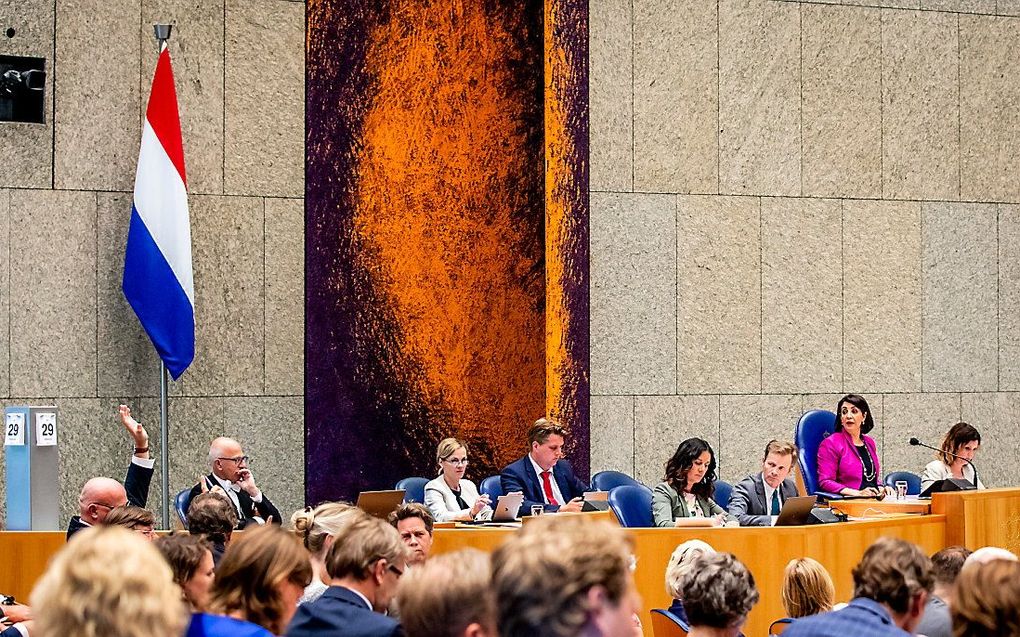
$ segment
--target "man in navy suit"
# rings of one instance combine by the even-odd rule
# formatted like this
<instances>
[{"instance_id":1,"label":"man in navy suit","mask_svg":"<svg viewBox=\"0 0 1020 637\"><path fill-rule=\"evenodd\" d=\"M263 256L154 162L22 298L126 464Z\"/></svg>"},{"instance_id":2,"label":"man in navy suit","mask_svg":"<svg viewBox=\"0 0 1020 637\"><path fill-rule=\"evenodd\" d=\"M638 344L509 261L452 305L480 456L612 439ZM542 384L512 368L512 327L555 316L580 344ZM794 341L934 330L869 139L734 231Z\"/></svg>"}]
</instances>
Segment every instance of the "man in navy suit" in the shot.
<instances>
[{"instance_id":1,"label":"man in navy suit","mask_svg":"<svg viewBox=\"0 0 1020 637\"><path fill-rule=\"evenodd\" d=\"M349 524L341 535L337 536L325 559L326 570L331 579L331 585L319 599L299 606L286 633L287 637L310 637L328 634L332 637L402 637L403 631L399 623L384 614L396 592L398 583L406 568L407 550L397 531L390 525L377 518L361 515Z\"/></svg>"},{"instance_id":2,"label":"man in navy suit","mask_svg":"<svg viewBox=\"0 0 1020 637\"><path fill-rule=\"evenodd\" d=\"M799 495L795 482L789 475L796 460L796 448L794 444L786 441L771 440L766 446L760 473L747 477L734 486L728 508L730 514L737 518L741 526L769 526L773 525L781 510L783 504L787 499Z\"/></svg>"},{"instance_id":3,"label":"man in navy suit","mask_svg":"<svg viewBox=\"0 0 1020 637\"><path fill-rule=\"evenodd\" d=\"M530 515L532 506L542 505L545 511L580 512L583 504L582 495L588 488L574 473L568 461L564 460L562 450L567 432L560 424L550 419L539 418L528 431L529 454L507 466L500 475L501 486L504 493L522 492L524 496L520 515Z\"/></svg>"}]
</instances>

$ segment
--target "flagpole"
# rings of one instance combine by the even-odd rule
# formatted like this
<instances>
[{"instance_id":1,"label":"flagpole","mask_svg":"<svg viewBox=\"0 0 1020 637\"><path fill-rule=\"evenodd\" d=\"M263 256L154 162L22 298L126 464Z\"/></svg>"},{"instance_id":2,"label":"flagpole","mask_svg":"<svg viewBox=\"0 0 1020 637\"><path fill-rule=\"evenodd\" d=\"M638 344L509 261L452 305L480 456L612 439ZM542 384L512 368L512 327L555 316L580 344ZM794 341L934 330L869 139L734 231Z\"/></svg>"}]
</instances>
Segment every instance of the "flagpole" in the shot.
<instances>
[{"instance_id":1,"label":"flagpole","mask_svg":"<svg viewBox=\"0 0 1020 637\"><path fill-rule=\"evenodd\" d=\"M160 364L160 438L161 464L162 528L170 531L170 501L169 468L168 431L169 424L168 413L168 385L166 365L161 357ZM153 24L154 36L157 41L157 56L162 50L163 46L171 35L172 25L168 24Z\"/></svg>"}]
</instances>

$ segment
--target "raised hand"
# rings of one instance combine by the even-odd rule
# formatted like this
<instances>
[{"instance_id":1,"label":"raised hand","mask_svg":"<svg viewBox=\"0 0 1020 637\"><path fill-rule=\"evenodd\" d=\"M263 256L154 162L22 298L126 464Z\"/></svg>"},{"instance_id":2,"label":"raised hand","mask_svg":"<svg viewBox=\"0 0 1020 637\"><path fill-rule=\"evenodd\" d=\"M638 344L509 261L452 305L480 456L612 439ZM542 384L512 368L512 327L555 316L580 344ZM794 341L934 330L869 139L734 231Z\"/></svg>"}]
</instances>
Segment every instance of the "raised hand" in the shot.
<instances>
[{"instance_id":1,"label":"raised hand","mask_svg":"<svg viewBox=\"0 0 1020 637\"><path fill-rule=\"evenodd\" d=\"M134 443L136 449L146 449L144 453L140 452L135 454L141 457L149 457L148 451L149 441L149 437L144 427L136 420L131 415L131 410L127 405L121 404L118 408L118 414L121 422L133 439Z\"/></svg>"}]
</instances>

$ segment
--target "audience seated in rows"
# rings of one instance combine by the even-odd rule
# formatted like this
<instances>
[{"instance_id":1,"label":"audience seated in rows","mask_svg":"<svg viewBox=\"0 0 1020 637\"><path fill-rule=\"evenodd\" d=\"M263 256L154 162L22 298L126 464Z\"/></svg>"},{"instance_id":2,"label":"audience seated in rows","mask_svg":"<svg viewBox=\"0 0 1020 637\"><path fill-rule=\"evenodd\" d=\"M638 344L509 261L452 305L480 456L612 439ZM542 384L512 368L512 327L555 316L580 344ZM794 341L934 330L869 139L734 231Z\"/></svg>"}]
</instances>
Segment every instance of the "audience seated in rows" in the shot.
<instances>
[{"instance_id":1,"label":"audience seated in rows","mask_svg":"<svg viewBox=\"0 0 1020 637\"><path fill-rule=\"evenodd\" d=\"M930 559L915 545L897 538L882 537L870 546L852 572L854 584L854 598L845 608L795 620L784 634L788 637L845 637L850 634L865 637L901 636L913 632L922 616L934 581Z\"/></svg>"},{"instance_id":2,"label":"audience seated in rows","mask_svg":"<svg viewBox=\"0 0 1020 637\"><path fill-rule=\"evenodd\" d=\"M211 473L201 479L192 489L190 495L192 499L204 492L219 486L227 496L238 517L237 528L241 529L253 524L263 524L267 522L281 524L281 513L256 485L254 476L248 465L249 459L238 441L227 437L218 437L211 442L208 456Z\"/></svg>"},{"instance_id":3,"label":"audience seated in rows","mask_svg":"<svg viewBox=\"0 0 1020 637\"><path fill-rule=\"evenodd\" d=\"M483 521L491 519L493 511L487 494L479 494L476 485L464 477L468 464L468 452L466 444L454 438L446 438L440 442L437 448L436 458L440 472L438 477L425 484L424 491L424 502L437 522L478 520Z\"/></svg>"},{"instance_id":4,"label":"audience seated in rows","mask_svg":"<svg viewBox=\"0 0 1020 637\"><path fill-rule=\"evenodd\" d=\"M134 441L134 453L130 462L124 484L108 477L95 477L90 479L83 485L79 497L79 515L70 518L66 535L69 540L75 533L89 527L103 524L111 509L128 504L144 508L147 501L149 487L153 473L154 461L150 456L148 435L144 427L132 417L130 409L125 405L118 405L118 416L121 423Z\"/></svg>"},{"instance_id":5,"label":"audience seated in rows","mask_svg":"<svg viewBox=\"0 0 1020 637\"><path fill-rule=\"evenodd\" d=\"M798 558L790 561L785 568L781 594L783 605L788 618L797 618L820 614L832 610L835 602L835 591L833 582L825 567L812 558Z\"/></svg>"},{"instance_id":6,"label":"audience seated in rows","mask_svg":"<svg viewBox=\"0 0 1020 637\"><path fill-rule=\"evenodd\" d=\"M659 527L720 526L730 522L737 524L736 518L732 517L713 500L716 475L716 463L712 449L704 439L691 438L681 442L672 456L666 463L663 481L653 488L652 503L652 515L655 526Z\"/></svg>"},{"instance_id":7,"label":"audience seated in rows","mask_svg":"<svg viewBox=\"0 0 1020 637\"><path fill-rule=\"evenodd\" d=\"M225 495L213 492L200 494L191 501L187 514L189 533L203 537L210 543L214 564L218 566L231 540L233 531L238 524L236 511Z\"/></svg>"},{"instance_id":8,"label":"audience seated in rows","mask_svg":"<svg viewBox=\"0 0 1020 637\"><path fill-rule=\"evenodd\" d=\"M502 489L505 494L516 492L524 493L520 515L529 516L533 507L542 507L547 512L579 512L583 505L582 497L588 486L578 479L568 461L563 458L563 449L568 431L553 419L541 418L533 424L528 433L529 453L503 469L500 479Z\"/></svg>"},{"instance_id":9,"label":"audience seated in rows","mask_svg":"<svg viewBox=\"0 0 1020 637\"><path fill-rule=\"evenodd\" d=\"M635 619L640 604L632 576L632 542L625 530L600 521L590 521L574 516L546 516L527 525L496 549L492 557L493 589L497 605L497 624L501 637L571 637L583 635L614 637L634 637L638 632Z\"/></svg>"},{"instance_id":10,"label":"audience seated in rows","mask_svg":"<svg viewBox=\"0 0 1020 637\"><path fill-rule=\"evenodd\" d=\"M939 551L931 556L934 583L934 587L926 605L923 616L917 627L916 632L927 637L952 637L953 631L950 610L954 603L955 591L955 582L963 566L971 551L961 546L953 546Z\"/></svg>"},{"instance_id":11,"label":"audience seated in rows","mask_svg":"<svg viewBox=\"0 0 1020 637\"><path fill-rule=\"evenodd\" d=\"M400 626L396 620L383 614L387 609L396 592L398 583L406 568L407 550L398 533L392 526L376 518L367 515L351 521L335 539L326 556L326 569L331 579L330 586L317 600L300 605L287 631L288 637L311 637L316 635L372 637L387 637L401 634Z\"/></svg>"},{"instance_id":12,"label":"audience seated in rows","mask_svg":"<svg viewBox=\"0 0 1020 637\"><path fill-rule=\"evenodd\" d=\"M761 472L745 478L734 486L728 506L729 514L737 519L741 526L772 526L787 499L798 495L797 485L790 474L797 458L797 448L792 442L772 440L766 446L762 461Z\"/></svg>"},{"instance_id":13,"label":"audience seated in rows","mask_svg":"<svg viewBox=\"0 0 1020 637\"><path fill-rule=\"evenodd\" d=\"M703 541L694 539L681 543L672 553L665 572L665 583L666 591L673 601L668 610L685 624L689 623L683 604L681 582L684 576L691 570L692 566L698 557L705 554L712 554L716 552L712 547Z\"/></svg>"},{"instance_id":14,"label":"audience seated in rows","mask_svg":"<svg viewBox=\"0 0 1020 637\"><path fill-rule=\"evenodd\" d=\"M293 616L298 600L311 579L312 573L306 552L294 539L291 534L274 525L247 530L243 539L231 545L220 562L210 593L206 612L193 615L186 637L268 637L272 635L281 635Z\"/></svg>"},{"instance_id":15,"label":"audience seated in rows","mask_svg":"<svg viewBox=\"0 0 1020 637\"><path fill-rule=\"evenodd\" d=\"M103 523L110 526L120 526L138 533L147 540L152 541L156 536L154 529L155 525L155 516L149 510L131 505L126 505L112 509Z\"/></svg>"},{"instance_id":16,"label":"audience seated in rows","mask_svg":"<svg viewBox=\"0 0 1020 637\"><path fill-rule=\"evenodd\" d=\"M213 583L215 571L210 545L203 537L185 534L175 534L156 539L155 545L171 568L174 581L181 589L181 597L193 613L205 612L208 604L209 592Z\"/></svg>"},{"instance_id":17,"label":"audience seated in rows","mask_svg":"<svg viewBox=\"0 0 1020 637\"><path fill-rule=\"evenodd\" d=\"M740 634L740 630L746 621L747 615L760 598L753 576L736 557L728 553L703 553L696 557L691 567L680 580L680 587L690 627L688 634L692 637L734 637Z\"/></svg>"},{"instance_id":18,"label":"audience seated in rows","mask_svg":"<svg viewBox=\"0 0 1020 637\"><path fill-rule=\"evenodd\" d=\"M294 513L291 519L295 532L308 552L313 574L312 580L299 600L299 604L317 600L327 588L330 580L325 564L326 555L334 540L351 521L367 514L347 502L326 502L314 508L309 507Z\"/></svg>"},{"instance_id":19,"label":"audience seated in rows","mask_svg":"<svg viewBox=\"0 0 1020 637\"><path fill-rule=\"evenodd\" d=\"M975 562L965 566L957 579L955 595L951 610L954 637L1020 637L1020 562L1008 559L994 559L986 562Z\"/></svg>"},{"instance_id":20,"label":"audience seated in rows","mask_svg":"<svg viewBox=\"0 0 1020 637\"><path fill-rule=\"evenodd\" d=\"M496 637L495 602L490 584L490 556L476 549L463 549L435 557L420 567L408 571L401 579L397 593L403 629L407 637Z\"/></svg>"},{"instance_id":21,"label":"audience seated in rows","mask_svg":"<svg viewBox=\"0 0 1020 637\"><path fill-rule=\"evenodd\" d=\"M408 549L407 565L412 568L420 566L428 559L431 549L434 525L434 520L430 512L424 505L417 503L404 503L389 515L388 520L398 532L402 541Z\"/></svg>"},{"instance_id":22,"label":"audience seated in rows","mask_svg":"<svg viewBox=\"0 0 1020 637\"><path fill-rule=\"evenodd\" d=\"M180 637L187 623L187 610L181 600L180 589L174 582L170 568L157 550L139 535L118 527L104 527L80 532L54 557L46 572L36 584L30 599L35 617L31 637Z\"/></svg>"}]
</instances>

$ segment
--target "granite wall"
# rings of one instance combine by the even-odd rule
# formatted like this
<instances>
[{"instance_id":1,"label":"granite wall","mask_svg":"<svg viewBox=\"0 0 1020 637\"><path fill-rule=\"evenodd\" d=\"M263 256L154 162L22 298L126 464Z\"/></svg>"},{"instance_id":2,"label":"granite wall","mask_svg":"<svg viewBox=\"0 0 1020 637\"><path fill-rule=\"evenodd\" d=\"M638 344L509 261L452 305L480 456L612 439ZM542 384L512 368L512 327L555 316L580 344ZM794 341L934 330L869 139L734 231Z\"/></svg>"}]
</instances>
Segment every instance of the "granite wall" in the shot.
<instances>
[{"instance_id":1,"label":"granite wall","mask_svg":"<svg viewBox=\"0 0 1020 637\"><path fill-rule=\"evenodd\" d=\"M771 437L791 438L797 417L808 408L834 408L840 393L863 393L873 406L884 470L919 470L931 457L905 443L912 434L933 442L959 418L978 426L985 438L978 462L987 485L1020 484L1020 450L1014 438L1020 413L1020 80L1020 2L1001 0L909 0L810 2L779 0L598 0L591 7L591 249L592 469L619 469L654 483L679 440L696 434L707 438L717 451L722 479L735 480L756 469L764 443Z\"/></svg>"},{"instance_id":2,"label":"granite wall","mask_svg":"<svg viewBox=\"0 0 1020 637\"><path fill-rule=\"evenodd\" d=\"M180 105L190 198L195 276L197 337L195 363L171 389L170 480L172 492L194 483L205 467L209 439L221 433L238 437L251 457L256 480L285 513L303 505L303 380L304 2L279 0L0 0L0 55L32 55L48 60L46 124L0 124L0 404L55 404L60 407L61 499L63 518L74 513L79 486L90 475L124 476L132 444L114 415L117 403L129 402L156 443L158 436L158 360L119 289L143 114L156 59L153 22L175 24L170 44ZM159 462L148 504L159 510Z\"/></svg>"}]
</instances>

